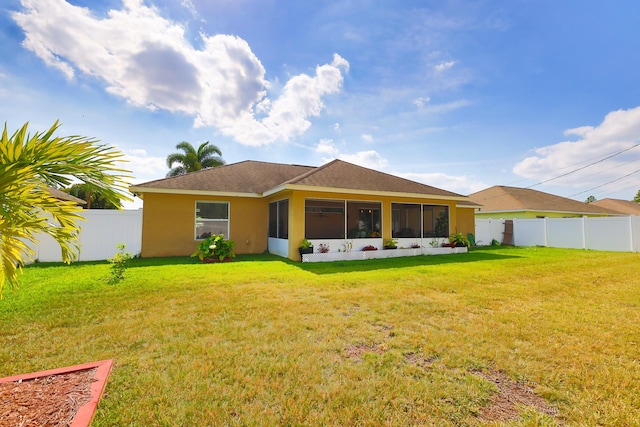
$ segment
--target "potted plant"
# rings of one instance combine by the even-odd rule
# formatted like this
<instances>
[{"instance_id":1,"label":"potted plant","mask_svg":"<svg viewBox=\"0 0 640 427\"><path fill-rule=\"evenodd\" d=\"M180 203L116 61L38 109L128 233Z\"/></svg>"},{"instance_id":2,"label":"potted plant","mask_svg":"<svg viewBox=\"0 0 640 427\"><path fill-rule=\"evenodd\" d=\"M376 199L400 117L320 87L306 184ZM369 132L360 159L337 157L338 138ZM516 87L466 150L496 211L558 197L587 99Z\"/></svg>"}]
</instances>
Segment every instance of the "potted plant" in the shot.
<instances>
[{"instance_id":1,"label":"potted plant","mask_svg":"<svg viewBox=\"0 0 640 427\"><path fill-rule=\"evenodd\" d=\"M397 247L398 240L394 238L387 238L389 239L385 239L383 243L384 249L396 249Z\"/></svg>"},{"instance_id":2,"label":"potted plant","mask_svg":"<svg viewBox=\"0 0 640 427\"><path fill-rule=\"evenodd\" d=\"M303 254L309 254L313 253L313 246L311 242L305 238L302 241L298 248L301 259Z\"/></svg>"},{"instance_id":3,"label":"potted plant","mask_svg":"<svg viewBox=\"0 0 640 427\"><path fill-rule=\"evenodd\" d=\"M197 256L201 260L205 262L214 262L231 261L235 256L234 250L235 242L230 240L225 240L224 235L220 234L218 235L213 235L200 242L197 249L191 256L193 257Z\"/></svg>"},{"instance_id":4,"label":"potted plant","mask_svg":"<svg viewBox=\"0 0 640 427\"><path fill-rule=\"evenodd\" d=\"M456 247L469 247L469 242L468 238L461 233L454 233L449 236L449 240L452 245Z\"/></svg>"},{"instance_id":5,"label":"potted plant","mask_svg":"<svg viewBox=\"0 0 640 427\"><path fill-rule=\"evenodd\" d=\"M320 244L318 248L319 253L328 253L330 250L330 246L327 244Z\"/></svg>"}]
</instances>

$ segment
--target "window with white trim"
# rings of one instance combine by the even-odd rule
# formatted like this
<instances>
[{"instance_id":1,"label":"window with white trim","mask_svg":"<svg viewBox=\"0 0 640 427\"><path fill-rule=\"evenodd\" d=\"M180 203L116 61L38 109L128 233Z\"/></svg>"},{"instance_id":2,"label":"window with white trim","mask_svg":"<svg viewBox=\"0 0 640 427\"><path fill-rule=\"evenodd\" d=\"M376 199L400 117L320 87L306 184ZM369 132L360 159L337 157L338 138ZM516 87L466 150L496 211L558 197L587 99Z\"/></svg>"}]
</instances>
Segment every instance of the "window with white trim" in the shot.
<instances>
[{"instance_id":1,"label":"window with white trim","mask_svg":"<svg viewBox=\"0 0 640 427\"><path fill-rule=\"evenodd\" d=\"M229 202L224 202L197 201L195 209L195 239L200 240L205 239L213 235L223 234L227 240L229 237Z\"/></svg>"}]
</instances>

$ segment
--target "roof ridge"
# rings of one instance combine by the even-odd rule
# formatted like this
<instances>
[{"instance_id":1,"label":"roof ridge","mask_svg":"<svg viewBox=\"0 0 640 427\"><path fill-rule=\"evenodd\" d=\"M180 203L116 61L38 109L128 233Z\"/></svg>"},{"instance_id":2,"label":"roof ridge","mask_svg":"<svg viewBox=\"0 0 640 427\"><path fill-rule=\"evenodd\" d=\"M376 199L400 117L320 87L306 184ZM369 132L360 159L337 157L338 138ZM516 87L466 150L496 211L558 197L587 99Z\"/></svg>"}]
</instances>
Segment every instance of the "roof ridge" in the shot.
<instances>
[{"instance_id":1,"label":"roof ridge","mask_svg":"<svg viewBox=\"0 0 640 427\"><path fill-rule=\"evenodd\" d=\"M330 162L320 166L319 167L309 166L307 167L311 167L314 168L297 176L281 184L282 185L288 184L292 184L303 179L308 177L324 169L329 165L339 161L338 159L335 159Z\"/></svg>"}]
</instances>

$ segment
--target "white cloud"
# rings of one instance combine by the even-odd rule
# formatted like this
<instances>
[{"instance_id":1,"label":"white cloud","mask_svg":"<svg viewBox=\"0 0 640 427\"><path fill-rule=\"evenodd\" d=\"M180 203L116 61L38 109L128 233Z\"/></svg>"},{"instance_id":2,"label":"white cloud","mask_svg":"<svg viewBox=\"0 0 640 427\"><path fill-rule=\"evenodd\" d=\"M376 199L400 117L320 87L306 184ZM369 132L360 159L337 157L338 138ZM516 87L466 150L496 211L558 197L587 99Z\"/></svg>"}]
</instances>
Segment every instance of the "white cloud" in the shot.
<instances>
[{"instance_id":1,"label":"white cloud","mask_svg":"<svg viewBox=\"0 0 640 427\"><path fill-rule=\"evenodd\" d=\"M471 105L471 102L467 100L462 100L454 101L442 104L427 104L423 101L419 102L415 99L414 104L418 106L419 111L426 113L436 114L443 113L459 109Z\"/></svg>"},{"instance_id":2,"label":"white cloud","mask_svg":"<svg viewBox=\"0 0 640 427\"><path fill-rule=\"evenodd\" d=\"M315 151L326 156L322 159L325 163L335 159L338 159L373 169L382 169L387 166L388 161L381 156L375 150L361 151L353 153L343 153L335 144L332 139L321 139L316 146Z\"/></svg>"},{"instance_id":3,"label":"white cloud","mask_svg":"<svg viewBox=\"0 0 640 427\"><path fill-rule=\"evenodd\" d=\"M428 185L457 193L463 195L467 195L486 188L490 186L473 177L465 175L458 176L441 173L400 173L390 172L391 174ZM326 163L334 159L338 159L369 168L377 170L383 170L387 167L389 162L374 150L362 151L351 153L343 153L331 139L321 139L315 147L316 152L324 155L322 161Z\"/></svg>"},{"instance_id":4,"label":"white cloud","mask_svg":"<svg viewBox=\"0 0 640 427\"><path fill-rule=\"evenodd\" d=\"M195 17L199 16L198 15L198 13L192 1L190 0L182 0L181 5L187 10Z\"/></svg>"},{"instance_id":5,"label":"white cloud","mask_svg":"<svg viewBox=\"0 0 640 427\"><path fill-rule=\"evenodd\" d=\"M418 108L422 108L431 101L429 97L418 97L420 98L416 98L413 102Z\"/></svg>"},{"instance_id":6,"label":"white cloud","mask_svg":"<svg viewBox=\"0 0 640 427\"><path fill-rule=\"evenodd\" d=\"M335 146L331 139L321 139L316 146L316 150L315 151L321 154L325 154L334 157L340 154L339 150Z\"/></svg>"},{"instance_id":7,"label":"white cloud","mask_svg":"<svg viewBox=\"0 0 640 427\"><path fill-rule=\"evenodd\" d=\"M351 154L340 154L338 158L345 161L365 167L372 169L382 169L386 167L389 162L381 156L374 150L370 150L368 151L362 151Z\"/></svg>"},{"instance_id":8,"label":"white cloud","mask_svg":"<svg viewBox=\"0 0 640 427\"><path fill-rule=\"evenodd\" d=\"M131 173L135 178L133 183L139 183L157 179L160 177L164 177L169 170L166 165L166 158L150 156L145 149L135 149L133 150L122 150L126 161L120 166L133 172Z\"/></svg>"},{"instance_id":9,"label":"white cloud","mask_svg":"<svg viewBox=\"0 0 640 427\"><path fill-rule=\"evenodd\" d=\"M456 63L455 61L448 61L436 65L434 66L434 70L439 73L440 72L442 72L453 67Z\"/></svg>"},{"instance_id":10,"label":"white cloud","mask_svg":"<svg viewBox=\"0 0 640 427\"><path fill-rule=\"evenodd\" d=\"M555 184L561 184L577 186L597 184L618 178L637 169L637 154L636 150L640 151L640 146L633 151L598 162L608 156L640 143L640 107L627 110L620 110L608 113L602 123L597 126L583 126L565 131L565 135L575 135L580 138L576 141L565 141L539 148L534 151L535 155L526 158L514 166L513 172L521 176L542 181L556 177L592 163L598 163L554 181Z\"/></svg>"},{"instance_id":11,"label":"white cloud","mask_svg":"<svg viewBox=\"0 0 640 427\"><path fill-rule=\"evenodd\" d=\"M467 195L489 187L489 186L479 181L472 177L465 175L450 175L442 173L395 173L393 174L407 179L423 183L427 185L453 192L463 195Z\"/></svg>"},{"instance_id":12,"label":"white cloud","mask_svg":"<svg viewBox=\"0 0 640 427\"><path fill-rule=\"evenodd\" d=\"M181 113L194 117L195 126L213 126L242 144L257 146L290 139L306 132L311 125L309 118L319 116L324 106L323 96L341 91L344 73L348 72L349 62L335 53L332 63L317 66L313 76L302 74L294 76L285 84L279 97L273 100L268 97L269 82L265 80L265 69L246 41L233 35L200 35L204 46L197 50L186 38L183 26L162 17L156 8L145 6L141 0L123 0L123 9L110 11L105 19L93 16L89 9L72 5L63 0L22 0L23 10L12 16L25 32L24 47L32 51L48 65L59 70L71 81L77 72L96 78L106 84L106 90L135 106ZM189 9L191 2L187 0L182 4Z\"/></svg>"},{"instance_id":13,"label":"white cloud","mask_svg":"<svg viewBox=\"0 0 640 427\"><path fill-rule=\"evenodd\" d=\"M366 142L370 143L373 142L373 138L372 135L368 134L363 134L362 136L361 134L361 139Z\"/></svg>"}]
</instances>

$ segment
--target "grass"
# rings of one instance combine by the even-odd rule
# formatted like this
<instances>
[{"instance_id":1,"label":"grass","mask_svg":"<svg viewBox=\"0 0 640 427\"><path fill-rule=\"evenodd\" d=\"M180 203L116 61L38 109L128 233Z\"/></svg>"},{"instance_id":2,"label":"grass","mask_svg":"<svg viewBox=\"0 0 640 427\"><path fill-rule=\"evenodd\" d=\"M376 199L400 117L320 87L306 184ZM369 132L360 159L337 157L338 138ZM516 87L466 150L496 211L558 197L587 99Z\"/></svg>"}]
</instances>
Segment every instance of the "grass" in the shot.
<instances>
[{"instance_id":1,"label":"grass","mask_svg":"<svg viewBox=\"0 0 640 427\"><path fill-rule=\"evenodd\" d=\"M7 290L0 304L0 377L111 358L116 361L93 426L276 425L590 425L640 425L640 255L542 248L499 248L474 249L470 254L311 264L293 263L274 256L239 256L234 263L202 264L191 258L135 259L127 270L125 282L108 286L108 263L36 264L25 269L18 291ZM555 417L521 406L518 420L489 422L481 417L498 389L477 372L501 372L513 381L528 385L559 412Z\"/></svg>"}]
</instances>

